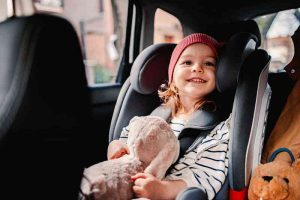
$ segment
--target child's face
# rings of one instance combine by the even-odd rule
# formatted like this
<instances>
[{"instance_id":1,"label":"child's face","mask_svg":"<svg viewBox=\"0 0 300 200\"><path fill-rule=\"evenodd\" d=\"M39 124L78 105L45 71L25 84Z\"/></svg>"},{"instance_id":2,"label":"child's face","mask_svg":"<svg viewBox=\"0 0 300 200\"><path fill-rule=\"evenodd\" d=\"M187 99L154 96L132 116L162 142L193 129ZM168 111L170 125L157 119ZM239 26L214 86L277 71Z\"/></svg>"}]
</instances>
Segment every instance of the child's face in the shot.
<instances>
[{"instance_id":1,"label":"child's face","mask_svg":"<svg viewBox=\"0 0 300 200\"><path fill-rule=\"evenodd\" d=\"M216 86L215 81L216 59L217 59L215 54L209 46L200 43L196 43L189 46L184 50L175 66L173 77L173 81L179 92L179 96L189 97L198 100L208 95L214 90Z\"/></svg>"}]
</instances>

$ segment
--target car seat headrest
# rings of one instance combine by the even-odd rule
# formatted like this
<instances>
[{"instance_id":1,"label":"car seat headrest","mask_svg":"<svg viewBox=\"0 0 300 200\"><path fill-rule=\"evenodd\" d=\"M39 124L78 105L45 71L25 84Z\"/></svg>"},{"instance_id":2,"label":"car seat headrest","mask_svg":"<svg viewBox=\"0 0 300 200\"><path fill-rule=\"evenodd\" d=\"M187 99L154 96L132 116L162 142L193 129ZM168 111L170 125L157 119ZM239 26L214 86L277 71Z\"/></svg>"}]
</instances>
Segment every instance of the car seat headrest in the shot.
<instances>
[{"instance_id":1,"label":"car seat headrest","mask_svg":"<svg viewBox=\"0 0 300 200\"><path fill-rule=\"evenodd\" d=\"M213 26L208 27L207 33L211 35L219 41L221 42L223 41L227 41L235 34L241 32L247 32L252 34L256 36L257 39L256 44L257 42L256 47L259 47L261 44L261 36L259 28L257 23L253 20L248 20L244 21L240 21L228 23L216 24L211 25Z\"/></svg>"},{"instance_id":2,"label":"car seat headrest","mask_svg":"<svg viewBox=\"0 0 300 200\"><path fill-rule=\"evenodd\" d=\"M255 50L256 46L258 40L256 36L250 33L242 32L234 35L230 38L228 42L225 43L221 51L217 65L216 78L216 82L217 90L221 93L225 93L234 90L236 87L239 72L242 65L245 59L251 52Z\"/></svg>"},{"instance_id":3,"label":"car seat headrest","mask_svg":"<svg viewBox=\"0 0 300 200\"><path fill-rule=\"evenodd\" d=\"M142 94L150 94L157 91L159 87L162 83L168 79L168 67L171 55L174 48L177 44L169 44L163 43L165 44L155 44L148 47L141 52L134 62L131 71L130 77L130 81L134 90Z\"/></svg>"}]
</instances>

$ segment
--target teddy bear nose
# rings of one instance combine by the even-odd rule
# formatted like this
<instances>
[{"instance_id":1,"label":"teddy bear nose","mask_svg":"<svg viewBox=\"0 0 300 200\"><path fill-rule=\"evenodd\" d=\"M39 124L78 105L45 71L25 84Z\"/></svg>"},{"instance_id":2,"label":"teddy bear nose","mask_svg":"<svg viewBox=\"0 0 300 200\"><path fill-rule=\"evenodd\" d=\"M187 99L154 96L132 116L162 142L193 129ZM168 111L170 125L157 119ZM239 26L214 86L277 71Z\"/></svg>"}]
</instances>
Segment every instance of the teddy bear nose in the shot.
<instances>
[{"instance_id":1,"label":"teddy bear nose","mask_svg":"<svg viewBox=\"0 0 300 200\"><path fill-rule=\"evenodd\" d=\"M262 178L266 181L270 182L273 178L272 176L263 176Z\"/></svg>"}]
</instances>

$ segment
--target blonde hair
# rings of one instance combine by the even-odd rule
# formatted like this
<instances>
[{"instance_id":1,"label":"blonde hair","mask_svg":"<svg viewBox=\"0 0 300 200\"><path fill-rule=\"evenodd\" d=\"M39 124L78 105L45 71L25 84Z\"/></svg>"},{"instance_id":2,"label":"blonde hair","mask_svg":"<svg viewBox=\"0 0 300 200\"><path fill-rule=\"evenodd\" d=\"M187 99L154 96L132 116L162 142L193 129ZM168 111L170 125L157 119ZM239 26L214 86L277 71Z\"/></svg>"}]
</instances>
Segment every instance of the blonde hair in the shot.
<instances>
[{"instance_id":1,"label":"blonde hair","mask_svg":"<svg viewBox=\"0 0 300 200\"><path fill-rule=\"evenodd\" d=\"M174 82L169 83L171 84L162 84L159 89L158 92L158 94L164 105L171 109L172 117L174 117L178 111L179 110L183 107L182 106L178 92L178 88L175 86ZM216 105L214 101L210 100L207 98L204 99L202 99L195 103L194 107L196 111L197 110L201 108L205 105L208 104L210 104L214 107L210 110L215 111L216 109Z\"/></svg>"}]
</instances>

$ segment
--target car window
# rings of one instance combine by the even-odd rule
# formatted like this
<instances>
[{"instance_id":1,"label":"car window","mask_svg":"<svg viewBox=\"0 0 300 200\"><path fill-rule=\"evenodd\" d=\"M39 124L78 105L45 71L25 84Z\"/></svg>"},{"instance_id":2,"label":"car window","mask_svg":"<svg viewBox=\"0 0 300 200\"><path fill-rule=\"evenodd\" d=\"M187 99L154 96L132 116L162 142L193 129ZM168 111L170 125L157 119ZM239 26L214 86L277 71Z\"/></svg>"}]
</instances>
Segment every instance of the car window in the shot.
<instances>
[{"instance_id":1,"label":"car window","mask_svg":"<svg viewBox=\"0 0 300 200\"><path fill-rule=\"evenodd\" d=\"M116 77L120 60L122 56L122 50L124 45L127 14L128 0L89 0L88 3L84 0L35 0L34 3L37 10L42 11L54 12L64 16L66 18L73 24L75 28L81 43L84 60L86 67L86 74L89 86L97 86L106 83L113 83L116 81Z\"/></svg>"},{"instance_id":2,"label":"car window","mask_svg":"<svg viewBox=\"0 0 300 200\"><path fill-rule=\"evenodd\" d=\"M292 42L291 37L300 24L300 8L296 9L292 9L266 15L258 17L255 20L258 24L261 32L262 44L261 48L265 49L271 56L270 71L274 73L282 71L285 66L290 62L294 54L294 50Z\"/></svg>"},{"instance_id":3,"label":"car window","mask_svg":"<svg viewBox=\"0 0 300 200\"><path fill-rule=\"evenodd\" d=\"M161 9L157 9L155 13L154 24L154 44L159 43L177 43L183 38L183 34L182 27L180 22L176 17Z\"/></svg>"}]
</instances>

